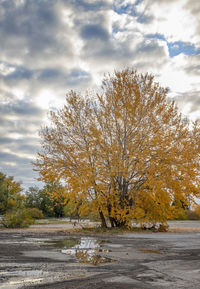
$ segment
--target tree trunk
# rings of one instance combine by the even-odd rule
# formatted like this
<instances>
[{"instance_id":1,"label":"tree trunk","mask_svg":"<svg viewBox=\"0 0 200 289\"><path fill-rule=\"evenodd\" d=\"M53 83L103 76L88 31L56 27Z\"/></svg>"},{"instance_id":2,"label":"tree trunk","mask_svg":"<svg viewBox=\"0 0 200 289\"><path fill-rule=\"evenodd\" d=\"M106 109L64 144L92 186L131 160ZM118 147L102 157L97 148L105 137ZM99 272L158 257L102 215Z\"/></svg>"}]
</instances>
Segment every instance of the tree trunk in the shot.
<instances>
[{"instance_id":1,"label":"tree trunk","mask_svg":"<svg viewBox=\"0 0 200 289\"><path fill-rule=\"evenodd\" d=\"M115 228L115 224L114 219L115 218L111 217L111 206L109 203L107 206L109 219L111 224L112 229L114 226Z\"/></svg>"},{"instance_id":2,"label":"tree trunk","mask_svg":"<svg viewBox=\"0 0 200 289\"><path fill-rule=\"evenodd\" d=\"M115 227L115 223L113 218L109 216L109 218L111 225L112 228Z\"/></svg>"},{"instance_id":3,"label":"tree trunk","mask_svg":"<svg viewBox=\"0 0 200 289\"><path fill-rule=\"evenodd\" d=\"M116 220L115 218L114 220L115 226L119 228L120 227L124 227L126 222L125 221L121 222Z\"/></svg>"},{"instance_id":4,"label":"tree trunk","mask_svg":"<svg viewBox=\"0 0 200 289\"><path fill-rule=\"evenodd\" d=\"M102 212L103 211L99 211L99 213L101 220L101 224L102 228L107 228L107 226L105 218Z\"/></svg>"}]
</instances>

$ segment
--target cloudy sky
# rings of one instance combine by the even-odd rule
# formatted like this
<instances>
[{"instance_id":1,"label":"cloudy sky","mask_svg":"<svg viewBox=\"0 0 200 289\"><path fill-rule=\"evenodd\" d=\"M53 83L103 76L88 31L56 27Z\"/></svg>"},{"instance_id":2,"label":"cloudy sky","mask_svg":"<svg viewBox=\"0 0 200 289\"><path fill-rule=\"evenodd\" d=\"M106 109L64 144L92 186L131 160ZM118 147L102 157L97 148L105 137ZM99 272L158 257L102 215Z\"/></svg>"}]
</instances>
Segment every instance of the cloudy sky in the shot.
<instances>
[{"instance_id":1,"label":"cloudy sky","mask_svg":"<svg viewBox=\"0 0 200 289\"><path fill-rule=\"evenodd\" d=\"M181 111L187 116L193 120L200 118L200 0L106 0L102 1L91 0L0 0L0 170L9 175L13 175L17 181L22 181L24 189L36 183L37 174L33 172L31 163L40 147L39 130L46 120L48 110L61 107L64 102L66 93L71 89L82 90L83 91L89 88L97 88L101 81L103 73L126 67L133 67L142 72L151 72L162 85L170 88L170 96L176 99Z\"/></svg>"}]
</instances>

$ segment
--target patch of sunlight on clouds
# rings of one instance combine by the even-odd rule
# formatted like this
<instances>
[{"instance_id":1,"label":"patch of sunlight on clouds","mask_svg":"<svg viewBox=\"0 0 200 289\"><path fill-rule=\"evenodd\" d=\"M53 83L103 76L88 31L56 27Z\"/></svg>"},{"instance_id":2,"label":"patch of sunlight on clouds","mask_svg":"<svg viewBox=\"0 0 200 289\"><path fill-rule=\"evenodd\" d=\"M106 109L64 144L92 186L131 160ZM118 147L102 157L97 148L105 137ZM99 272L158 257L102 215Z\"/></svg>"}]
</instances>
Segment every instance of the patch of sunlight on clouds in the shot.
<instances>
[{"instance_id":1,"label":"patch of sunlight on clouds","mask_svg":"<svg viewBox=\"0 0 200 289\"><path fill-rule=\"evenodd\" d=\"M73 19L72 14L73 16L73 11L71 9L67 8L66 8L62 10L61 13L62 21L65 23L71 28L74 26Z\"/></svg>"},{"instance_id":2,"label":"patch of sunlight on clouds","mask_svg":"<svg viewBox=\"0 0 200 289\"><path fill-rule=\"evenodd\" d=\"M16 70L14 69L16 68L7 65L3 63L0 63L0 74L4 76L8 75Z\"/></svg>"},{"instance_id":3,"label":"patch of sunlight on clouds","mask_svg":"<svg viewBox=\"0 0 200 289\"><path fill-rule=\"evenodd\" d=\"M196 110L198 111L195 111L189 114L191 115L189 116L192 121L200 120L200 110Z\"/></svg>"},{"instance_id":4,"label":"patch of sunlight on clouds","mask_svg":"<svg viewBox=\"0 0 200 289\"><path fill-rule=\"evenodd\" d=\"M145 33L159 33L165 36L168 42L182 41L185 42L198 42L198 37L195 33L195 28L197 24L197 20L185 7L187 0L177 0L176 3L165 1L152 1L152 3L147 0L144 0L141 4L137 6L137 9L140 9L140 13L147 13L147 15L151 15L153 17L153 21L147 25L142 26Z\"/></svg>"},{"instance_id":5,"label":"patch of sunlight on clouds","mask_svg":"<svg viewBox=\"0 0 200 289\"><path fill-rule=\"evenodd\" d=\"M82 52L82 50L84 46L84 42L80 37L79 39L76 35L72 35L71 39L74 44L73 46L74 52L76 55L80 55ZM76 64L76 59L74 61Z\"/></svg>"},{"instance_id":6,"label":"patch of sunlight on clouds","mask_svg":"<svg viewBox=\"0 0 200 289\"><path fill-rule=\"evenodd\" d=\"M167 18L162 22L161 20L161 25L159 26L160 32L164 33L169 38L167 39L173 41L177 41L177 39L180 39L186 41L190 41L191 37L191 27L194 27L194 19L189 15L187 11L181 9L181 1L179 4L179 9L176 5L172 6L171 5L170 13L167 14Z\"/></svg>"},{"instance_id":7,"label":"patch of sunlight on clouds","mask_svg":"<svg viewBox=\"0 0 200 289\"><path fill-rule=\"evenodd\" d=\"M180 54L169 61L162 69L159 74L161 74L160 75L159 79L162 84L162 85L166 86L167 85L170 89L171 90L175 92L183 92L187 91L191 89L191 80L187 73L181 68L186 64L186 59L184 55Z\"/></svg>"},{"instance_id":8,"label":"patch of sunlight on clouds","mask_svg":"<svg viewBox=\"0 0 200 289\"><path fill-rule=\"evenodd\" d=\"M35 154L22 153L18 151L19 152L15 152L10 149L6 148L2 148L1 151L3 153L7 153L13 156L15 156L19 158L24 158L32 160L36 157Z\"/></svg>"},{"instance_id":9,"label":"patch of sunlight on clouds","mask_svg":"<svg viewBox=\"0 0 200 289\"><path fill-rule=\"evenodd\" d=\"M2 162L4 165L13 167L17 166L17 163L16 162L8 161L6 162Z\"/></svg>"},{"instance_id":10,"label":"patch of sunlight on clouds","mask_svg":"<svg viewBox=\"0 0 200 289\"><path fill-rule=\"evenodd\" d=\"M19 119L19 115L18 118L16 115L8 114L7 116L6 114L4 118L7 120L11 121L15 121Z\"/></svg>"},{"instance_id":11,"label":"patch of sunlight on clouds","mask_svg":"<svg viewBox=\"0 0 200 289\"><path fill-rule=\"evenodd\" d=\"M20 6L24 5L24 0L15 0L15 3L17 7Z\"/></svg>"},{"instance_id":12,"label":"patch of sunlight on clouds","mask_svg":"<svg viewBox=\"0 0 200 289\"><path fill-rule=\"evenodd\" d=\"M61 102L57 97L55 92L49 89L42 89L39 93L35 100L36 105L45 110L48 109L53 106L58 106L62 103Z\"/></svg>"},{"instance_id":13,"label":"patch of sunlight on clouds","mask_svg":"<svg viewBox=\"0 0 200 289\"><path fill-rule=\"evenodd\" d=\"M188 80L188 76L183 72L185 71L179 71L173 70L173 67L167 66L162 70L162 72L159 79L162 84L164 84L164 86L167 86L172 90L176 92L184 92L190 89L191 87L190 81Z\"/></svg>"},{"instance_id":14,"label":"patch of sunlight on clouds","mask_svg":"<svg viewBox=\"0 0 200 289\"><path fill-rule=\"evenodd\" d=\"M78 59L77 64L78 62L78 67L80 67L80 69L86 72L90 72L90 68L88 62L87 62L82 59Z\"/></svg>"},{"instance_id":15,"label":"patch of sunlight on clouds","mask_svg":"<svg viewBox=\"0 0 200 289\"><path fill-rule=\"evenodd\" d=\"M94 84L96 85L94 86L100 87L102 83L102 76L104 76L100 74L99 71L94 71L92 76Z\"/></svg>"},{"instance_id":16,"label":"patch of sunlight on clouds","mask_svg":"<svg viewBox=\"0 0 200 289\"><path fill-rule=\"evenodd\" d=\"M12 139L18 140L23 138L23 134L17 133L7 133L7 137L11 138Z\"/></svg>"},{"instance_id":17,"label":"patch of sunlight on clouds","mask_svg":"<svg viewBox=\"0 0 200 289\"><path fill-rule=\"evenodd\" d=\"M180 105L179 103L179 108L180 108L182 113L187 116L188 115L189 115L191 120L191 115L190 110L191 112L192 103L186 103L188 104L183 105L185 104Z\"/></svg>"},{"instance_id":18,"label":"patch of sunlight on clouds","mask_svg":"<svg viewBox=\"0 0 200 289\"><path fill-rule=\"evenodd\" d=\"M23 100L25 96L25 92L23 90L16 88L15 88L11 90L13 94L14 96L15 94L15 97L19 100Z\"/></svg>"}]
</instances>

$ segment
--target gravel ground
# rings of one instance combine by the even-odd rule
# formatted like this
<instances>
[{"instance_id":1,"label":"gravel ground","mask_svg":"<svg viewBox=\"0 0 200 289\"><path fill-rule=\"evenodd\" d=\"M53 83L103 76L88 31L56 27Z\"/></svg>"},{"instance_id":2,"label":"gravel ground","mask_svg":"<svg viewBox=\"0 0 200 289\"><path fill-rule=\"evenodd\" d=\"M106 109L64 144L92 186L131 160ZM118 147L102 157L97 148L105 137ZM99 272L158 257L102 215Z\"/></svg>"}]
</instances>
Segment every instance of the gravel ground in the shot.
<instances>
[{"instance_id":1,"label":"gravel ground","mask_svg":"<svg viewBox=\"0 0 200 289\"><path fill-rule=\"evenodd\" d=\"M109 235L87 236L87 240L92 240L89 244L87 250L99 241L98 254L103 258L114 261L97 264L83 263L77 257L72 254L64 254L62 246L53 247L48 241L53 241L60 240L59 244L68 241L74 240L79 237L82 243L85 237L82 235L78 236L66 231L66 227L55 226L46 228L45 226L26 230L0 230L0 289L32 288L43 288L76 289L80 288L89 289L111 288L150 289L154 288L159 289L165 288L176 289L182 288L199 289L200 285L200 222L186 221L181 222L170 222L170 228L176 230L177 228L183 232L179 233L132 233L120 235Z\"/></svg>"}]
</instances>

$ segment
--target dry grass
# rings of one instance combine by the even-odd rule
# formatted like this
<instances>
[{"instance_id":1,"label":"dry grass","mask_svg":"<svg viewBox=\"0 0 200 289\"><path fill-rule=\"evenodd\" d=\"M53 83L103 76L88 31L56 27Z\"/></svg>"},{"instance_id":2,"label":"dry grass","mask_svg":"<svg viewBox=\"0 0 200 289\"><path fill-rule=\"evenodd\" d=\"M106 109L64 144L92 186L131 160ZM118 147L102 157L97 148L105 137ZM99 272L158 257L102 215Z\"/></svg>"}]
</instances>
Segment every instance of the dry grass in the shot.
<instances>
[{"instance_id":1,"label":"dry grass","mask_svg":"<svg viewBox=\"0 0 200 289\"><path fill-rule=\"evenodd\" d=\"M177 233L192 232L200 232L200 228L192 227L172 227L174 228L170 228L169 231L170 232L176 233L177 231Z\"/></svg>"}]
</instances>

